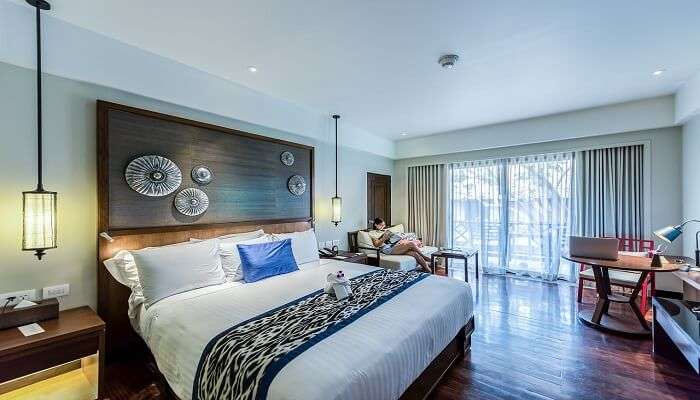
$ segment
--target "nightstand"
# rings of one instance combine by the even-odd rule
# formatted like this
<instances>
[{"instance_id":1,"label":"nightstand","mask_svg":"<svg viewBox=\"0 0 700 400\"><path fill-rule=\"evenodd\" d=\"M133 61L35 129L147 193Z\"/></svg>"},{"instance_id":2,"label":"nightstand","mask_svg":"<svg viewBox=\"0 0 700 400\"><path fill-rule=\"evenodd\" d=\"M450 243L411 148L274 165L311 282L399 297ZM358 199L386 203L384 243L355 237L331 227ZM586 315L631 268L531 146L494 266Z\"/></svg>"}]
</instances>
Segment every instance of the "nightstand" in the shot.
<instances>
[{"instance_id":1,"label":"nightstand","mask_svg":"<svg viewBox=\"0 0 700 400\"><path fill-rule=\"evenodd\" d=\"M60 312L57 319L43 321L38 323L46 332L26 337L16 328L0 330L0 398L24 399L36 398L69 399L77 400L102 398L105 354L104 350L105 324L91 308L85 306Z\"/></svg>"},{"instance_id":2,"label":"nightstand","mask_svg":"<svg viewBox=\"0 0 700 400\"><path fill-rule=\"evenodd\" d=\"M362 264L367 264L367 255L363 253L356 253L344 251L339 251L338 254L339 257L345 257L341 258L330 256L331 257L321 256L321 258L326 259L333 259L346 262Z\"/></svg>"}]
</instances>

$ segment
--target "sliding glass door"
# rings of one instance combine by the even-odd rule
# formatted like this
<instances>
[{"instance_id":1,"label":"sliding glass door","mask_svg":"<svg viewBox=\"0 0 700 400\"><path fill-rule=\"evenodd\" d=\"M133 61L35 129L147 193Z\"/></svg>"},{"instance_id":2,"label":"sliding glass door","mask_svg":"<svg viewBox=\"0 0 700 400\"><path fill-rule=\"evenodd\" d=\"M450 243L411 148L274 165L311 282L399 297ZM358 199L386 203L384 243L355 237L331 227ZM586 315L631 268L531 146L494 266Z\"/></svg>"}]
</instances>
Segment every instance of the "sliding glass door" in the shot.
<instances>
[{"instance_id":1,"label":"sliding glass door","mask_svg":"<svg viewBox=\"0 0 700 400\"><path fill-rule=\"evenodd\" d=\"M510 272L550 280L559 278L573 279L569 265L562 266L561 253L566 250L571 223L573 156L569 153L467 162L452 165L451 218L450 222L452 243L454 247L481 250L484 270L491 273L501 273Z\"/></svg>"},{"instance_id":2,"label":"sliding glass door","mask_svg":"<svg viewBox=\"0 0 700 400\"><path fill-rule=\"evenodd\" d=\"M452 189L451 202L452 218L448 225L451 229L452 246L457 248L470 249L479 249L483 271L493 273L505 273L506 242L505 237L506 232L504 206L504 194L502 190L505 186L506 174L506 168L502 160L485 160L452 165Z\"/></svg>"}]
</instances>

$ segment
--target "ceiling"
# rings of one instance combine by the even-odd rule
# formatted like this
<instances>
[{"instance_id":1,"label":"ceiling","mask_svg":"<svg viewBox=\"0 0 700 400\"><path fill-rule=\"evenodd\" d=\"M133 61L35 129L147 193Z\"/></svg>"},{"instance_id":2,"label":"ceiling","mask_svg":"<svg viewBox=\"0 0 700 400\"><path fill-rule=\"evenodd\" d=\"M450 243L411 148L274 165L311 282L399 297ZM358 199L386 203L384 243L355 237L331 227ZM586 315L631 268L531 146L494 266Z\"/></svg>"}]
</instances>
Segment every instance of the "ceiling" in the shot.
<instances>
[{"instance_id":1,"label":"ceiling","mask_svg":"<svg viewBox=\"0 0 700 400\"><path fill-rule=\"evenodd\" d=\"M84 0L54 1L52 14L58 18L249 87L269 95L322 111L339 113L352 124L393 140L673 93L681 83L700 69L700 0L613 0L564 1L366 0L345 1L335 0L216 0L202 1L180 0ZM452 51L461 57L455 70L442 70L437 63L438 56ZM651 74L659 67L667 71L658 77ZM252 64L259 69L255 74L247 70Z\"/></svg>"}]
</instances>

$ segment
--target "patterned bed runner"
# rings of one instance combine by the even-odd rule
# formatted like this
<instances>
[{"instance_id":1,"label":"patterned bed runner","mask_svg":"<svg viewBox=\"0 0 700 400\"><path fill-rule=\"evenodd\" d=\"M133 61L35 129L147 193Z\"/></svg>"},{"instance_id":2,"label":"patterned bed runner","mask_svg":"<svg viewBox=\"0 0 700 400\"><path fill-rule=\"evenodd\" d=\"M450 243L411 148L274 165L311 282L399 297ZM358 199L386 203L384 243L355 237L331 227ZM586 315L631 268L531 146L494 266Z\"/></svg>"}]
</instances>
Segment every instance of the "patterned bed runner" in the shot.
<instances>
[{"instance_id":1,"label":"patterned bed runner","mask_svg":"<svg viewBox=\"0 0 700 400\"><path fill-rule=\"evenodd\" d=\"M193 400L226 399L266 399L269 387L278 372L288 363L306 350L429 275L414 271L377 270L351 279L353 297L340 301L320 290L234 326L214 337L207 345L200 360L195 377L193 392Z\"/></svg>"}]
</instances>

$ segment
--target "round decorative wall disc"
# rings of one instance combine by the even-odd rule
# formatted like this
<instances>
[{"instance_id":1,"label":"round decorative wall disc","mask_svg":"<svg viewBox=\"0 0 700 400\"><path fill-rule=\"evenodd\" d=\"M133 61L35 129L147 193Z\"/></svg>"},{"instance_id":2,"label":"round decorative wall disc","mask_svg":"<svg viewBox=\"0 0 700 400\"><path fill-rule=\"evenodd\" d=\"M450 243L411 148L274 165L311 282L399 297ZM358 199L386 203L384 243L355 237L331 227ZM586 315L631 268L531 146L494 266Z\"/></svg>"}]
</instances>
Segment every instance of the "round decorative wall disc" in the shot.
<instances>
[{"instance_id":1,"label":"round decorative wall disc","mask_svg":"<svg viewBox=\"0 0 700 400\"><path fill-rule=\"evenodd\" d=\"M134 191L147 196L155 197L168 195L178 189L182 181L182 175L180 170L176 164L170 160L164 157L156 155L147 155L135 159L130 162L126 168L125 173L125 178L128 184Z\"/></svg>"},{"instance_id":2,"label":"round decorative wall disc","mask_svg":"<svg viewBox=\"0 0 700 400\"><path fill-rule=\"evenodd\" d=\"M285 165L290 166L294 164L295 159L293 154L289 151L285 151L281 153L280 158L281 162Z\"/></svg>"},{"instance_id":3,"label":"round decorative wall disc","mask_svg":"<svg viewBox=\"0 0 700 400\"><path fill-rule=\"evenodd\" d=\"M194 181L199 184L204 185L208 184L213 181L214 176L210 168L204 165L198 165L193 168L191 172L191 176Z\"/></svg>"},{"instance_id":4,"label":"round decorative wall disc","mask_svg":"<svg viewBox=\"0 0 700 400\"><path fill-rule=\"evenodd\" d=\"M181 213L188 216L195 216L200 215L208 209L209 203L208 196L202 190L195 188L188 188L180 191L175 197L174 204L176 209Z\"/></svg>"},{"instance_id":5,"label":"round decorative wall disc","mask_svg":"<svg viewBox=\"0 0 700 400\"><path fill-rule=\"evenodd\" d=\"M302 195L306 189L306 183L303 177L298 175L294 175L288 179L288 188L291 193L298 196Z\"/></svg>"}]
</instances>

